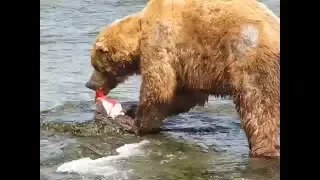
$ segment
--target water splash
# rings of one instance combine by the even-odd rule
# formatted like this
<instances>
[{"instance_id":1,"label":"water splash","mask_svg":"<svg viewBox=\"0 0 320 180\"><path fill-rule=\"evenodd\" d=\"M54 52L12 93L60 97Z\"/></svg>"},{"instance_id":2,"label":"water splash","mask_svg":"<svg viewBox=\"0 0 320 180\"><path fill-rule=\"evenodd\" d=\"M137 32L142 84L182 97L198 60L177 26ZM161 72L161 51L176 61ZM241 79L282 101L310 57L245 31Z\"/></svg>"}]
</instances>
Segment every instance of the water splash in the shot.
<instances>
[{"instance_id":1,"label":"water splash","mask_svg":"<svg viewBox=\"0 0 320 180\"><path fill-rule=\"evenodd\" d=\"M132 156L135 156L143 154L141 147L146 144L150 143L150 141L146 140L144 140L138 143L126 144L116 149L116 152L120 154L116 155L110 156L100 158L93 160L87 157L69 162L63 164L57 168L57 172L61 172L76 173L83 175L88 174L92 175L105 176L111 176L124 171L120 171L116 166L117 161L121 159L125 159Z\"/></svg>"}]
</instances>

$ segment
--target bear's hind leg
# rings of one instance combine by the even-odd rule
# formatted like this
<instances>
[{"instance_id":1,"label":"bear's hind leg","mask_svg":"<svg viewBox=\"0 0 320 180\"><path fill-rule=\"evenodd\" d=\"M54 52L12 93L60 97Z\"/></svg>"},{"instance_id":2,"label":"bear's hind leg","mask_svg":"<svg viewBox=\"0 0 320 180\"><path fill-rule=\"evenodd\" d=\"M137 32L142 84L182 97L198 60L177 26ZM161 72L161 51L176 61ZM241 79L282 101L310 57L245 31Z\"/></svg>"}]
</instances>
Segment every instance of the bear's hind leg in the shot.
<instances>
[{"instance_id":1,"label":"bear's hind leg","mask_svg":"<svg viewBox=\"0 0 320 180\"><path fill-rule=\"evenodd\" d=\"M280 146L278 137L278 133L279 132L275 133L274 141L277 142L275 144L275 148L278 149L280 149Z\"/></svg>"},{"instance_id":2,"label":"bear's hind leg","mask_svg":"<svg viewBox=\"0 0 320 180\"><path fill-rule=\"evenodd\" d=\"M263 27L264 27L259 21L252 21L230 29L221 42L223 45L221 50L227 55L226 62L226 73L231 85L233 99L240 117L242 126L247 136L250 150L250 156L276 157L280 156L279 146L277 140L277 125L280 119L280 47L277 38L272 37ZM276 32L274 35L278 35ZM268 40L271 39L275 41Z\"/></svg>"},{"instance_id":3,"label":"bear's hind leg","mask_svg":"<svg viewBox=\"0 0 320 180\"><path fill-rule=\"evenodd\" d=\"M234 100L236 107L241 119L241 123L247 136L250 150L250 157L276 157L280 156L280 147L277 141L278 134L277 129L278 128L277 123L280 117L279 106L278 100L271 99L275 97L259 95L259 90L252 88L254 89L241 91L236 96Z\"/></svg>"}]
</instances>

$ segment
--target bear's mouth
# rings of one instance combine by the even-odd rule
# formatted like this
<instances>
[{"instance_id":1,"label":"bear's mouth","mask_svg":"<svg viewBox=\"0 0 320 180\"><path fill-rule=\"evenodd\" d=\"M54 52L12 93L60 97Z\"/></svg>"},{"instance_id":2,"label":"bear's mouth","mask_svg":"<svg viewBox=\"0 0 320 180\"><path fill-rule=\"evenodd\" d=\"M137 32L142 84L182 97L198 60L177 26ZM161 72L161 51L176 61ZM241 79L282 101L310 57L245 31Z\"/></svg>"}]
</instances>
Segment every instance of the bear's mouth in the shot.
<instances>
[{"instance_id":1,"label":"bear's mouth","mask_svg":"<svg viewBox=\"0 0 320 180\"><path fill-rule=\"evenodd\" d=\"M101 88L102 91L105 96L107 96L109 94L110 90L109 89Z\"/></svg>"},{"instance_id":2,"label":"bear's mouth","mask_svg":"<svg viewBox=\"0 0 320 180\"><path fill-rule=\"evenodd\" d=\"M109 88L99 87L89 82L88 81L85 85L85 87L91 90L96 91L101 90L102 91L104 95L109 95L107 94L111 91L110 90Z\"/></svg>"}]
</instances>

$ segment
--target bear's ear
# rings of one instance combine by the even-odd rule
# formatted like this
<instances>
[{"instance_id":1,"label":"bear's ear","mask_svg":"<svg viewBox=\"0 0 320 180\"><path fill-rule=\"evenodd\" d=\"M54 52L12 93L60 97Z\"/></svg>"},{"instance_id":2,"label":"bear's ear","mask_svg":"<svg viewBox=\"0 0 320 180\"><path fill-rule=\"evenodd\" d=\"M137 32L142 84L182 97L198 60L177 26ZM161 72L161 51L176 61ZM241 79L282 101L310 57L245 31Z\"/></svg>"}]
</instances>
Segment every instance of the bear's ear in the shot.
<instances>
[{"instance_id":1,"label":"bear's ear","mask_svg":"<svg viewBox=\"0 0 320 180\"><path fill-rule=\"evenodd\" d=\"M107 48L106 44L100 41L101 42L98 42L95 44L97 49L100 49L105 52L108 52L108 48Z\"/></svg>"}]
</instances>

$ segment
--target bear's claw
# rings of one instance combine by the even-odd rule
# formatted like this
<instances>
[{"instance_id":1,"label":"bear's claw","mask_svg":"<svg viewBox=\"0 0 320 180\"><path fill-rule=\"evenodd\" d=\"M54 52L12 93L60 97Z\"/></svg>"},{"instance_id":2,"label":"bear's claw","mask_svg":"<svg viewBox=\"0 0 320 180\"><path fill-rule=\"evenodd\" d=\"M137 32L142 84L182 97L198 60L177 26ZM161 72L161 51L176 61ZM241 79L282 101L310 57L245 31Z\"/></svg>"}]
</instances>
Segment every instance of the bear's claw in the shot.
<instances>
[{"instance_id":1,"label":"bear's claw","mask_svg":"<svg viewBox=\"0 0 320 180\"><path fill-rule=\"evenodd\" d=\"M138 130L136 129L138 129L135 125L135 120L134 115L135 113L130 112L126 111L125 114L126 115L120 115L115 118L114 121L115 122L120 126L122 127L120 128L124 128L122 129L128 132L131 133L138 135Z\"/></svg>"}]
</instances>

